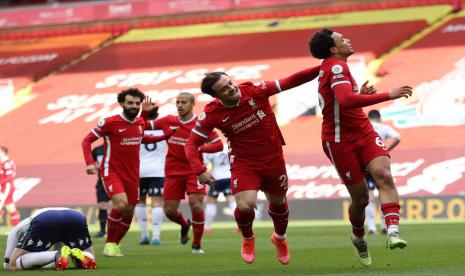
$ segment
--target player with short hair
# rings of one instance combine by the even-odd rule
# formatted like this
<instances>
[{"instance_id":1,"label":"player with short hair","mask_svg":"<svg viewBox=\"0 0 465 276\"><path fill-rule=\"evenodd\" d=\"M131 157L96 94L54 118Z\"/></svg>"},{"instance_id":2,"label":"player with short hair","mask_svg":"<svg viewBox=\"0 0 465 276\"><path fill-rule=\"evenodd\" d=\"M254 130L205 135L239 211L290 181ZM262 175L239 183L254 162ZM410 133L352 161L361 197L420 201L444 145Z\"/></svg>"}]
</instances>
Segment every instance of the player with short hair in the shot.
<instances>
[{"instance_id":1,"label":"player with short hair","mask_svg":"<svg viewBox=\"0 0 465 276\"><path fill-rule=\"evenodd\" d=\"M96 238L104 237L106 234L106 227L108 215L107 208L108 210L108 202L110 199L107 194L103 185L103 182L99 172L97 172L97 182L95 187L96 189L96 193L98 212L98 217L100 230L93 236ZM96 147L92 150L92 155L95 162L100 166L104 153L104 146L103 144Z\"/></svg>"},{"instance_id":2,"label":"player with short hair","mask_svg":"<svg viewBox=\"0 0 465 276\"><path fill-rule=\"evenodd\" d=\"M362 265L367 266L371 265L371 259L366 242L364 228L365 208L368 203L368 189L364 178L365 168L372 174L379 186L381 207L388 227L388 233L387 248L404 248L408 243L399 237L399 197L390 170L389 152L384 148L384 142L373 129L362 108L374 104L403 97L409 97L412 93L412 88L408 86L403 86L386 93L377 93L373 87L369 86L367 92L359 91L358 87L350 72L347 62L348 57L354 53L350 40L346 38L341 34L328 29L322 29L313 35L309 42L309 48L311 53L315 58L322 59L318 90L320 105L323 114L322 137L322 145L325 153L335 167L341 179L347 188L352 200L349 210L349 216L352 226L352 241L356 249L358 258ZM369 83L365 82L363 87Z\"/></svg>"},{"instance_id":3,"label":"player with short hair","mask_svg":"<svg viewBox=\"0 0 465 276\"><path fill-rule=\"evenodd\" d=\"M4 263L4 269L17 270L25 270L39 268L54 268L58 270L68 269L70 257L77 268L92 269L96 268L95 258L85 216L80 212L76 210L68 208L43 208L36 211L29 217L20 222L8 235ZM66 244L59 251L48 251L53 245L60 242Z\"/></svg>"},{"instance_id":4,"label":"player with short hair","mask_svg":"<svg viewBox=\"0 0 465 276\"><path fill-rule=\"evenodd\" d=\"M264 191L269 203L269 214L273 220L274 232L271 237L271 241L276 247L278 261L285 265L290 262L290 254L286 238L286 231L288 222L289 212L286 194L288 186L288 181L282 147L285 144L268 97L300 85L312 80L318 76L318 66L298 72L286 78L273 81L264 81L257 83L246 82L236 85L225 72L211 72L206 74L201 84L202 92L215 98L215 100L207 104L189 138L186 148L186 154L193 170L198 176L200 183L211 183L215 180L199 158L198 147L208 136L214 128L220 129L227 138L230 149L229 157L231 166L231 188L235 198L237 206L234 212L236 222L242 233L241 257L245 263L250 264L255 260L255 239L252 227L255 216L254 207L256 206L258 189Z\"/></svg>"},{"instance_id":5,"label":"player with short hair","mask_svg":"<svg viewBox=\"0 0 465 276\"><path fill-rule=\"evenodd\" d=\"M167 149L167 144L165 140L160 142L149 144L142 144L140 148L140 198L135 208L135 214L136 220L140 227L141 231L141 237L139 244L144 245L149 244L156 245L160 245L161 226L163 219L163 202L162 198L164 187L164 177L165 161ZM163 135L163 131L155 129L154 121L157 114L155 109L148 113L147 121L151 129L143 132L148 135ZM152 240L148 237L147 214L147 210L146 203L147 195L151 198L151 203Z\"/></svg>"},{"instance_id":6,"label":"player with short hair","mask_svg":"<svg viewBox=\"0 0 465 276\"><path fill-rule=\"evenodd\" d=\"M0 217L3 216L3 207L5 207L9 215L12 226L14 226L18 224L20 220L20 216L16 208L13 198L14 193L15 189L14 183L14 179L16 175L16 167L15 163L8 155L8 148L1 145L0 150Z\"/></svg>"},{"instance_id":7,"label":"player with short hair","mask_svg":"<svg viewBox=\"0 0 465 276\"><path fill-rule=\"evenodd\" d=\"M88 174L95 174L98 168L92 157L91 148L91 143L103 137L105 150L103 160L100 166L100 171L105 189L112 201L113 207L108 217L107 238L103 254L110 257L119 256L123 256L119 244L127 232L131 224L134 212L134 207L138 200L139 194L139 171L140 161L139 156L141 143L153 143L166 139L172 135L173 131L165 132L164 136L144 136L144 131L148 127L143 118L137 117L140 110L141 104L145 96L142 92L137 89L133 88L121 91L117 96L118 102L123 109L123 113L100 120L95 128L86 136L82 142L82 148L87 166L86 170Z\"/></svg>"},{"instance_id":8,"label":"player with short hair","mask_svg":"<svg viewBox=\"0 0 465 276\"><path fill-rule=\"evenodd\" d=\"M157 119L154 123L156 128L165 131L174 128L178 130L167 140L168 150L166 157L165 170L165 179L163 197L163 203L165 214L170 220L181 226L180 235L180 240L181 244L186 244L189 239L188 232L192 223L193 231L192 254L203 254L204 252L200 245L204 230L205 217L203 207L203 201L206 191L205 185L198 182L195 174L191 168L188 161L184 150L191 131L197 123L198 119L193 112L195 101L193 94L186 92L181 92L176 99L176 107L178 112L178 116L170 115ZM222 144L220 139L216 133L212 132L203 143L198 145L199 152L216 152L222 150ZM192 222L185 219L183 215L179 210L180 201L184 199L186 192L188 196L188 201L192 216ZM143 109L148 112L154 107L154 104L147 102Z\"/></svg>"},{"instance_id":9,"label":"player with short hair","mask_svg":"<svg viewBox=\"0 0 465 276\"><path fill-rule=\"evenodd\" d=\"M222 192L226 199L231 211L235 211L236 205L230 186L231 178L230 165L228 156L229 148L227 144L223 144L223 150L215 153L207 153L203 155L204 162L207 166L211 163L211 170L210 172L215 180L214 186L209 188L205 210L205 232L209 233L213 231L212 224L217 211L217 201L218 197Z\"/></svg>"},{"instance_id":10,"label":"player with short hair","mask_svg":"<svg viewBox=\"0 0 465 276\"><path fill-rule=\"evenodd\" d=\"M389 152L397 146L400 142L400 134L396 130L389 126L381 123L381 113L377 110L370 110L368 113L368 118L372 124L375 131L383 141L386 145L386 141L390 140L390 144L386 146L386 150ZM377 205L375 201L374 189L378 187L374 179L368 171L365 179L368 185L369 193L369 203L365 210L367 223L369 234L376 234L377 232L375 219L374 215L374 211ZM381 217L381 225L382 233L387 234L387 229L386 224L384 220L384 216L381 211L380 215Z\"/></svg>"}]
</instances>

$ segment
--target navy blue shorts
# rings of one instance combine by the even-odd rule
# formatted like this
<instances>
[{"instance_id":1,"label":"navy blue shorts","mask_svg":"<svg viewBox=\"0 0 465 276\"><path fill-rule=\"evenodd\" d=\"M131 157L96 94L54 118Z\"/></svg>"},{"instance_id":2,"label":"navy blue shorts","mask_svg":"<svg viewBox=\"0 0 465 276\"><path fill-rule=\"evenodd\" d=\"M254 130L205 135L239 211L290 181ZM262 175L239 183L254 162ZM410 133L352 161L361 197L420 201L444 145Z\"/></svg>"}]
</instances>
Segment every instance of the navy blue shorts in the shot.
<instances>
[{"instance_id":1,"label":"navy blue shorts","mask_svg":"<svg viewBox=\"0 0 465 276\"><path fill-rule=\"evenodd\" d=\"M163 194L164 184L164 178L162 177L147 177L143 178L140 178L140 196L144 196L148 194L151 197L160 196L160 198Z\"/></svg>"},{"instance_id":2,"label":"navy blue shorts","mask_svg":"<svg viewBox=\"0 0 465 276\"><path fill-rule=\"evenodd\" d=\"M74 210L47 210L33 218L28 229L18 242L17 247L32 252L39 252L46 251L52 247L56 242L62 242L72 248L78 248L82 250L90 247L92 243L87 226L86 218L81 212Z\"/></svg>"},{"instance_id":3,"label":"navy blue shorts","mask_svg":"<svg viewBox=\"0 0 465 276\"><path fill-rule=\"evenodd\" d=\"M221 192L222 194L223 192L224 196L232 195L232 192L230 186L231 179L222 179L218 180L215 180L215 189L210 189L208 193L208 196L217 198L218 197Z\"/></svg>"},{"instance_id":4,"label":"navy blue shorts","mask_svg":"<svg viewBox=\"0 0 465 276\"><path fill-rule=\"evenodd\" d=\"M365 179L367 183L367 185L369 190L374 190L378 188L377 184L374 179L370 173L367 173L366 177L365 175Z\"/></svg>"}]
</instances>

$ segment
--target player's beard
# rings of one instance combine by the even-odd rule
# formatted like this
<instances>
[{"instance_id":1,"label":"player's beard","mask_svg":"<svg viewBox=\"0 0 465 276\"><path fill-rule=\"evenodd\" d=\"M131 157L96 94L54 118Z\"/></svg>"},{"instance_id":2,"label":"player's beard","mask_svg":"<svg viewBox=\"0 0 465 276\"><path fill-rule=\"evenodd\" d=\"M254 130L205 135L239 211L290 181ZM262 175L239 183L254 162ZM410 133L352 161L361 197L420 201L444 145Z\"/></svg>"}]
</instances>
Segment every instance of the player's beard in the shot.
<instances>
[{"instance_id":1,"label":"player's beard","mask_svg":"<svg viewBox=\"0 0 465 276\"><path fill-rule=\"evenodd\" d=\"M129 109L123 108L123 112L126 117L130 120L132 121L133 120L136 118L139 112L139 110L138 109L130 108Z\"/></svg>"}]
</instances>

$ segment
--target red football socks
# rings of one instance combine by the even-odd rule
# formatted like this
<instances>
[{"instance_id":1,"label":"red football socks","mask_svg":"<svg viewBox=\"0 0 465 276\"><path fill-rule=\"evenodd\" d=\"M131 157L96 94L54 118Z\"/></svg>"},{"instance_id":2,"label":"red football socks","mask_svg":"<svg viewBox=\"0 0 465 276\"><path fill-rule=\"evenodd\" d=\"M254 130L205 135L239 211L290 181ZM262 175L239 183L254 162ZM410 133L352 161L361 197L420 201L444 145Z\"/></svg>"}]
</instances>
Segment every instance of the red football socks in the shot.
<instances>
[{"instance_id":1,"label":"red football socks","mask_svg":"<svg viewBox=\"0 0 465 276\"><path fill-rule=\"evenodd\" d=\"M12 226L16 226L20 221L20 216L18 212L16 211L9 213L11 224Z\"/></svg>"},{"instance_id":2,"label":"red football socks","mask_svg":"<svg viewBox=\"0 0 465 276\"><path fill-rule=\"evenodd\" d=\"M192 214L192 220L193 236L193 240L192 244L195 245L199 246L201 245L201 241L203 234L204 231L205 217L203 209L201 212L195 213Z\"/></svg>"},{"instance_id":3,"label":"red football socks","mask_svg":"<svg viewBox=\"0 0 465 276\"><path fill-rule=\"evenodd\" d=\"M116 243L119 243L123 238L128 231L130 227L133 217L134 213L130 213L132 214L128 214L122 215L122 216L118 233L116 237Z\"/></svg>"},{"instance_id":4,"label":"red football socks","mask_svg":"<svg viewBox=\"0 0 465 276\"><path fill-rule=\"evenodd\" d=\"M399 216L400 210L400 205L397 203L386 203L381 205L381 209L383 213L385 218L386 226L388 227L391 225L399 225L399 221L400 215Z\"/></svg>"},{"instance_id":5,"label":"red football socks","mask_svg":"<svg viewBox=\"0 0 465 276\"><path fill-rule=\"evenodd\" d=\"M174 217L171 217L167 215L168 219L169 219L174 222L184 227L188 225L188 223L181 212L180 213L179 211L179 209Z\"/></svg>"},{"instance_id":6,"label":"red football socks","mask_svg":"<svg viewBox=\"0 0 465 276\"><path fill-rule=\"evenodd\" d=\"M234 212L234 216L238 226L241 231L244 238L250 238L254 235L252 227L254 218L255 218L255 214L254 210L245 212L236 207L235 211Z\"/></svg>"},{"instance_id":7,"label":"red football socks","mask_svg":"<svg viewBox=\"0 0 465 276\"><path fill-rule=\"evenodd\" d=\"M286 233L288 222L289 212L287 200L284 204L280 205L278 205L270 203L269 206L268 212L273 221L275 233L282 239Z\"/></svg>"},{"instance_id":8,"label":"red football socks","mask_svg":"<svg viewBox=\"0 0 465 276\"><path fill-rule=\"evenodd\" d=\"M108 216L107 227L107 238L106 242L109 243L116 243L117 241L120 225L120 223L122 219L122 214L117 210L113 208Z\"/></svg>"}]
</instances>

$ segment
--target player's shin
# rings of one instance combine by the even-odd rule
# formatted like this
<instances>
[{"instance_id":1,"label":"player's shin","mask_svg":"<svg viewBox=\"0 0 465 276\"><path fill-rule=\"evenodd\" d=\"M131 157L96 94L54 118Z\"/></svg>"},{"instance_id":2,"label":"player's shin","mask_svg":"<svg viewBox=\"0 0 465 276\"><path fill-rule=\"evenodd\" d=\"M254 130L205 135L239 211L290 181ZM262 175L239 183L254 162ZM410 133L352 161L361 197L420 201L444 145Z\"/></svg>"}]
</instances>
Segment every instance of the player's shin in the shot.
<instances>
[{"instance_id":1,"label":"player's shin","mask_svg":"<svg viewBox=\"0 0 465 276\"><path fill-rule=\"evenodd\" d=\"M272 219L273 220L275 235L278 239L285 239L286 235L286 229L287 231L289 212L288 205L287 201L283 204L279 205L270 203L269 206L268 213Z\"/></svg>"},{"instance_id":2,"label":"player's shin","mask_svg":"<svg viewBox=\"0 0 465 276\"><path fill-rule=\"evenodd\" d=\"M194 239L192 244L196 246L200 246L201 245L201 241L203 234L204 230L205 218L204 212L202 209L200 212L194 213L192 215L192 221L193 235Z\"/></svg>"},{"instance_id":3,"label":"player's shin","mask_svg":"<svg viewBox=\"0 0 465 276\"><path fill-rule=\"evenodd\" d=\"M255 213L252 209L252 211L243 211L236 207L234 214L235 219L238 226L241 231L243 237L246 238L250 238L254 236L254 233L252 228L254 219L255 217Z\"/></svg>"},{"instance_id":4,"label":"player's shin","mask_svg":"<svg viewBox=\"0 0 465 276\"><path fill-rule=\"evenodd\" d=\"M141 239L147 238L148 236L147 216L146 204L137 204L135 207L135 214L136 220L140 227L141 231Z\"/></svg>"},{"instance_id":5,"label":"player's shin","mask_svg":"<svg viewBox=\"0 0 465 276\"><path fill-rule=\"evenodd\" d=\"M116 238L116 242L118 245L128 231L130 227L134 214L135 213L131 213L129 214L125 214L123 215L121 220L119 232Z\"/></svg>"},{"instance_id":6,"label":"player's shin","mask_svg":"<svg viewBox=\"0 0 465 276\"><path fill-rule=\"evenodd\" d=\"M155 207L153 208L152 209L152 243L153 243L157 241L159 242L160 241L161 227L163 220L163 208L161 207Z\"/></svg>"}]
</instances>

